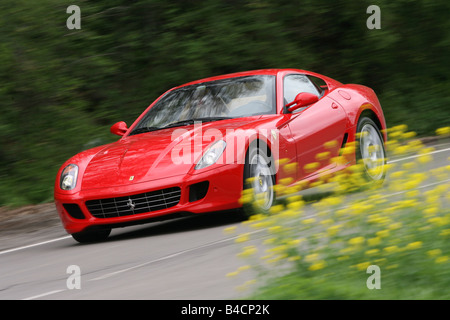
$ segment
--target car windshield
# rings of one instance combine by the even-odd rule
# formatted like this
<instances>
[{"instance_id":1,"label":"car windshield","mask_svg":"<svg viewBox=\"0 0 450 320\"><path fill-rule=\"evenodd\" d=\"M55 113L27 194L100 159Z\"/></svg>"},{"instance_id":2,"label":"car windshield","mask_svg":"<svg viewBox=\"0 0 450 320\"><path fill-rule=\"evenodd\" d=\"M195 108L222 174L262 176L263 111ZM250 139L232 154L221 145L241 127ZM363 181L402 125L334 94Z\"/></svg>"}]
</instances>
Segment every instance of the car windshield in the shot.
<instances>
[{"instance_id":1,"label":"car windshield","mask_svg":"<svg viewBox=\"0 0 450 320\"><path fill-rule=\"evenodd\" d=\"M131 135L171 127L192 124L196 121L213 121L257 115L268 114L273 114L276 112L275 103L275 76L261 75L253 76L239 77L213 81L183 87L170 91L159 100L144 116L130 134Z\"/></svg>"}]
</instances>

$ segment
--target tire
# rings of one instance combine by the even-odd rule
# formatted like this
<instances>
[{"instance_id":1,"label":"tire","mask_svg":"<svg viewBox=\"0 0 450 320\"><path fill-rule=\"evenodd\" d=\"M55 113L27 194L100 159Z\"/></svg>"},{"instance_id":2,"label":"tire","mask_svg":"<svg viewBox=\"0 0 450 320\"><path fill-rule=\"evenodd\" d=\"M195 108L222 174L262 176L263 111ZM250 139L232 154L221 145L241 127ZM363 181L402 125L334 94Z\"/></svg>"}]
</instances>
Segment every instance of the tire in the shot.
<instances>
[{"instance_id":1,"label":"tire","mask_svg":"<svg viewBox=\"0 0 450 320\"><path fill-rule=\"evenodd\" d=\"M249 217L253 214L262 213L267 214L275 201L275 195L274 186L275 182L274 165L272 158L267 155L267 151L262 148L255 143L251 144L247 153L244 168L244 193L249 194L251 200L243 204L243 209L245 217Z\"/></svg>"},{"instance_id":2,"label":"tire","mask_svg":"<svg viewBox=\"0 0 450 320\"><path fill-rule=\"evenodd\" d=\"M379 183L381 184L384 180L386 173L386 154L383 137L378 127L372 119L363 116L358 122L357 129L357 137L358 147L355 154L357 163L362 163L364 167L364 177L368 182Z\"/></svg>"},{"instance_id":3,"label":"tire","mask_svg":"<svg viewBox=\"0 0 450 320\"><path fill-rule=\"evenodd\" d=\"M103 241L107 239L111 232L111 229L99 229L95 230L87 230L72 234L72 236L77 242L82 243L88 243L99 242Z\"/></svg>"}]
</instances>

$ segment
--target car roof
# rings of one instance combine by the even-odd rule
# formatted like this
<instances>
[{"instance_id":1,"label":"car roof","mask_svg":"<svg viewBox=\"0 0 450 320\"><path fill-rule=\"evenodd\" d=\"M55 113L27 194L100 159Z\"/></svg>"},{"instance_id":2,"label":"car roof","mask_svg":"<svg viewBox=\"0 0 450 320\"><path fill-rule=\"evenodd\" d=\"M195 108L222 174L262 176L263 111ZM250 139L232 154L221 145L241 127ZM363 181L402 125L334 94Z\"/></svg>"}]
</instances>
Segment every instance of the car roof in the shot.
<instances>
[{"instance_id":1,"label":"car roof","mask_svg":"<svg viewBox=\"0 0 450 320\"><path fill-rule=\"evenodd\" d=\"M310 74L310 72L305 70L295 69L261 69L257 70L253 70L233 73L232 73L215 76L205 78L189 82L182 85L176 87L176 88L205 82L218 80L237 77L245 76L260 75L276 75L280 72L288 71L299 72L307 74Z\"/></svg>"},{"instance_id":2,"label":"car roof","mask_svg":"<svg viewBox=\"0 0 450 320\"><path fill-rule=\"evenodd\" d=\"M327 85L329 90L333 90L334 88L342 86L342 83L336 80L318 73L313 72L301 69L289 68L275 68L271 69L262 69L254 70L232 73L209 77L189 82L172 88L167 91L171 91L183 87L202 83L206 82L237 77L249 76L258 75L271 75L276 76L279 74L285 75L291 73L299 73L320 78L325 81Z\"/></svg>"}]
</instances>

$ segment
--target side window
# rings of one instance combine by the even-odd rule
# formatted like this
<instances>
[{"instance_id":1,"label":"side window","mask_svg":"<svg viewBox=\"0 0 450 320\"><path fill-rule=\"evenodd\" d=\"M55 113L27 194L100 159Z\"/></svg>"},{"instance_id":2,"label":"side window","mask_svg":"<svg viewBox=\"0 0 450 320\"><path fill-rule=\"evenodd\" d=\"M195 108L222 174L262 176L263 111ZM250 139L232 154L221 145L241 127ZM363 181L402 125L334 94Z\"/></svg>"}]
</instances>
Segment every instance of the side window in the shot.
<instances>
[{"instance_id":1,"label":"side window","mask_svg":"<svg viewBox=\"0 0 450 320\"><path fill-rule=\"evenodd\" d=\"M300 93L305 92L311 93L317 95L320 99L321 95L316 85L311 82L305 75L297 74L293 74L285 76L284 81L284 103L286 104L291 102L295 99L296 95Z\"/></svg>"},{"instance_id":2,"label":"side window","mask_svg":"<svg viewBox=\"0 0 450 320\"><path fill-rule=\"evenodd\" d=\"M321 97L325 94L328 89L326 82L323 79L309 75L308 77L310 81L314 84L320 93L320 97Z\"/></svg>"}]
</instances>

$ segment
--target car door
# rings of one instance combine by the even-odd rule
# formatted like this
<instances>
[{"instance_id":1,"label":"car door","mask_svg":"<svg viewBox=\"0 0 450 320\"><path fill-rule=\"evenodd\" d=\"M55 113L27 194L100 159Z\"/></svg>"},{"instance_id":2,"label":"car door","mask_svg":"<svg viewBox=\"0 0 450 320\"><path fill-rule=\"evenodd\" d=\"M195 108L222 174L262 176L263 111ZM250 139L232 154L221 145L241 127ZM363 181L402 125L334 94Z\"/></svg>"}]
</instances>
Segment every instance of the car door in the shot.
<instances>
[{"instance_id":1,"label":"car door","mask_svg":"<svg viewBox=\"0 0 450 320\"><path fill-rule=\"evenodd\" d=\"M339 150L343 140L347 121L346 114L342 107L333 100L321 94L320 89L314 84L310 80L307 76L300 74L290 74L285 76L283 83L284 102L287 103L293 101L296 95L302 92L307 92L315 94L321 99L312 105L294 111L288 124L296 150L298 167L298 180L303 179L333 168L337 164L329 160L339 155ZM335 143L327 143L331 141L335 141Z\"/></svg>"}]
</instances>

